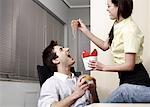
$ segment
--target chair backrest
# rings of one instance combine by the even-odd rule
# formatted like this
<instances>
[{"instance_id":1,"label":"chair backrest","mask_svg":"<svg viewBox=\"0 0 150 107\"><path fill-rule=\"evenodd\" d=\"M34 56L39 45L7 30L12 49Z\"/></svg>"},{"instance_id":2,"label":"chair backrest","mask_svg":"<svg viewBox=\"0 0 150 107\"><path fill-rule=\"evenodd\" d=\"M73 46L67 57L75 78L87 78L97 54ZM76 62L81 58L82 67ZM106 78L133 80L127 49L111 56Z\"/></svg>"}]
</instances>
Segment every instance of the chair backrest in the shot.
<instances>
[{"instance_id":1,"label":"chair backrest","mask_svg":"<svg viewBox=\"0 0 150 107\"><path fill-rule=\"evenodd\" d=\"M45 66L37 65L38 76L39 78L40 86L42 86L42 85L49 77L53 76L54 72L50 71L50 69L49 69Z\"/></svg>"}]
</instances>

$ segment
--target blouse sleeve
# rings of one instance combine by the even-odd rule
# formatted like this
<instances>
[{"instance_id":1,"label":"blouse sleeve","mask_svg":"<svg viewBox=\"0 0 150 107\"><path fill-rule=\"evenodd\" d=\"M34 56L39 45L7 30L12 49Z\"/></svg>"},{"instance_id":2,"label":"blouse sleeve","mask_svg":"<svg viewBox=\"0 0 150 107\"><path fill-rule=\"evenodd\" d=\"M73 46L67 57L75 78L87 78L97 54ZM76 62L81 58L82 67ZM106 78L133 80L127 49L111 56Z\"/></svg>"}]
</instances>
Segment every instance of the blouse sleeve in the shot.
<instances>
[{"instance_id":1,"label":"blouse sleeve","mask_svg":"<svg viewBox=\"0 0 150 107\"><path fill-rule=\"evenodd\" d=\"M143 35L140 31L140 30L135 27L136 28L129 28L125 31L123 35L124 41L124 52L127 53L137 53L140 51L138 50L142 50L139 48L142 48L144 36Z\"/></svg>"}]
</instances>

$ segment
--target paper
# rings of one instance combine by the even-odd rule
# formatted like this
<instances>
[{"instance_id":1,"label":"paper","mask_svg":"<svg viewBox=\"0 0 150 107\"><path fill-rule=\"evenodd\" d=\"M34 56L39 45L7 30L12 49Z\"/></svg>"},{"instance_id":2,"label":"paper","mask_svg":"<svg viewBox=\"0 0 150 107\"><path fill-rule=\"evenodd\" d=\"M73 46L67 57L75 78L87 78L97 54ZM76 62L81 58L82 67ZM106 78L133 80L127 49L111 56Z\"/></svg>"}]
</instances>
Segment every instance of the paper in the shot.
<instances>
[{"instance_id":1,"label":"paper","mask_svg":"<svg viewBox=\"0 0 150 107\"><path fill-rule=\"evenodd\" d=\"M91 68L90 68L88 64L90 60L91 61L97 61L97 54L98 54L96 49L94 49L92 53L90 53L84 50L82 53L82 56L81 54L83 62L85 70L89 70L88 71L93 69Z\"/></svg>"}]
</instances>

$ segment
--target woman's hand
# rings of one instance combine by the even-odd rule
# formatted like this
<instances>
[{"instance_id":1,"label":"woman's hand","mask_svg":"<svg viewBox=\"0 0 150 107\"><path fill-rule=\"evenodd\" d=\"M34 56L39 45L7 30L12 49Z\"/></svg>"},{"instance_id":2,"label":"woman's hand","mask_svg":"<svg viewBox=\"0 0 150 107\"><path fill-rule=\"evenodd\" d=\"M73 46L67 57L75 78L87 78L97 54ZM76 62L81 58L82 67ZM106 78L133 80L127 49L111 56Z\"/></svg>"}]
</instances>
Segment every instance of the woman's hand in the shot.
<instances>
[{"instance_id":1,"label":"woman's hand","mask_svg":"<svg viewBox=\"0 0 150 107\"><path fill-rule=\"evenodd\" d=\"M87 64L89 64L89 67L93 68L93 70L96 70L103 71L104 66L105 65L97 61L91 61Z\"/></svg>"},{"instance_id":2,"label":"woman's hand","mask_svg":"<svg viewBox=\"0 0 150 107\"><path fill-rule=\"evenodd\" d=\"M85 24L82 22L83 21L79 19L78 22L79 20L79 25L81 25L77 28L84 33L87 31L89 31Z\"/></svg>"}]
</instances>

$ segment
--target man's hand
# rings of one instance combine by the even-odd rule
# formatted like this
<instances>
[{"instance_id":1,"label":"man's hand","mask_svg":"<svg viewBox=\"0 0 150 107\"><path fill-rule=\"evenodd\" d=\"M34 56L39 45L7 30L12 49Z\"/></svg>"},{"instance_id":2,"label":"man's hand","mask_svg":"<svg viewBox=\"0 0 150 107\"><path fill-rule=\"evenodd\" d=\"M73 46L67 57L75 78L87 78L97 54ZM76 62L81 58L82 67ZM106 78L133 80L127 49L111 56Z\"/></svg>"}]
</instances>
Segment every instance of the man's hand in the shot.
<instances>
[{"instance_id":1,"label":"man's hand","mask_svg":"<svg viewBox=\"0 0 150 107\"><path fill-rule=\"evenodd\" d=\"M79 77L76 85L72 94L74 97L75 98L79 98L83 96L85 94L86 90L90 89L89 88L89 86L84 79L83 81L82 78L84 77L80 76L82 77Z\"/></svg>"},{"instance_id":2,"label":"man's hand","mask_svg":"<svg viewBox=\"0 0 150 107\"><path fill-rule=\"evenodd\" d=\"M93 82L89 82L88 86L89 86L88 89L92 95L93 103L99 103L99 98L98 98L98 95L96 90L96 79L92 77L91 77L92 79L91 81L93 81ZM87 76L87 74L83 75L80 77L82 82L82 81L84 82L87 83L87 82L85 82L85 79L83 79L84 77ZM89 75L88 75L89 76Z\"/></svg>"}]
</instances>

